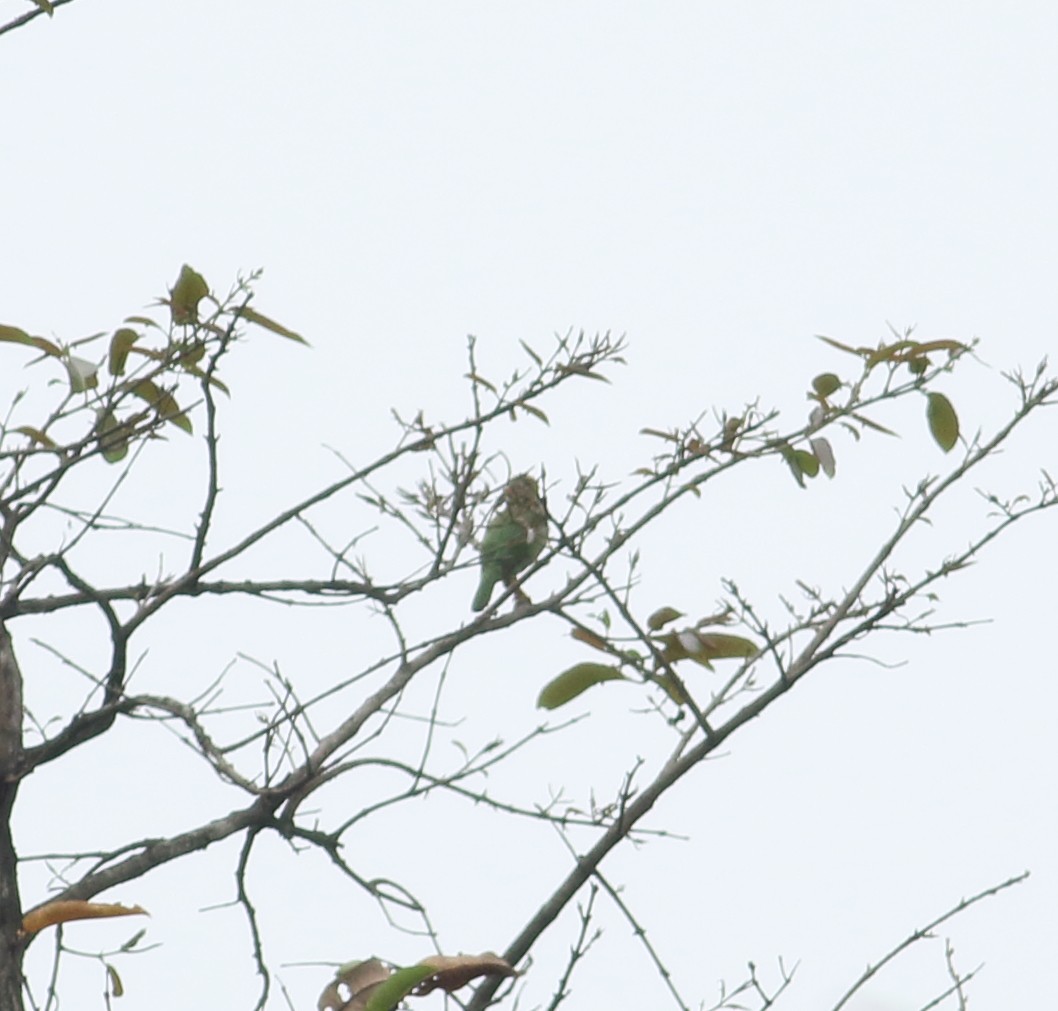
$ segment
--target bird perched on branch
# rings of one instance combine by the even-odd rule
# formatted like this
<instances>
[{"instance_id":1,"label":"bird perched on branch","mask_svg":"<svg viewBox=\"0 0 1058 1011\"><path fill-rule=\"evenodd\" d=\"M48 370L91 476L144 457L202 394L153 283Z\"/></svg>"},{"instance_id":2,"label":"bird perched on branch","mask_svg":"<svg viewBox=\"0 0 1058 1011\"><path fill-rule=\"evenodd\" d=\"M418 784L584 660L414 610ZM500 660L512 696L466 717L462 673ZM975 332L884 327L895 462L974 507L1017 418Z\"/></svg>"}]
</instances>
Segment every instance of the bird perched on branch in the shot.
<instances>
[{"instance_id":1,"label":"bird perched on branch","mask_svg":"<svg viewBox=\"0 0 1058 1011\"><path fill-rule=\"evenodd\" d=\"M488 524L481 546L481 579L472 604L473 611L481 611L487 606L496 583L501 581L509 587L514 586L514 576L531 564L543 550L547 540L547 513L539 494L536 480L528 474L514 476L502 491L503 507Z\"/></svg>"}]
</instances>

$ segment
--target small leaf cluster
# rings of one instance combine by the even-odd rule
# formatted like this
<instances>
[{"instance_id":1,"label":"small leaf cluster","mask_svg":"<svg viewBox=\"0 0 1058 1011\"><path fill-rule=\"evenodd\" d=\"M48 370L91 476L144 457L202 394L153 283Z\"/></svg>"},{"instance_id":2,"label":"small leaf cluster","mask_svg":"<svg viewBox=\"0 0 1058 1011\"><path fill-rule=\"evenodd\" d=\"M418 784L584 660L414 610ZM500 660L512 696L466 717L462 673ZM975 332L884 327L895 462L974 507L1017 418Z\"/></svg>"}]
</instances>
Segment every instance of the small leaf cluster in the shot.
<instances>
[{"instance_id":1,"label":"small leaf cluster","mask_svg":"<svg viewBox=\"0 0 1058 1011\"><path fill-rule=\"evenodd\" d=\"M218 359L238 335L237 324L247 321L286 338L304 343L300 335L254 310L249 304L251 278L241 282L223 302L212 295L204 277L185 264L167 295L155 304L167 308L169 319L164 323L146 315L130 315L109 335L105 355L92 352L108 334L100 332L66 345L32 334L17 326L0 324L0 342L35 349L40 355L29 364L54 363L65 373L65 395L46 417L0 431L0 438L17 433L29 441L26 447L2 455L24 457L42 453L55 453L67 464L73 459L97 453L110 464L124 460L132 446L143 439L159 437L167 425L190 435L194 431L188 387L208 398L215 390L227 394L229 389L216 375Z\"/></svg>"},{"instance_id":2,"label":"small leaf cluster","mask_svg":"<svg viewBox=\"0 0 1058 1011\"><path fill-rule=\"evenodd\" d=\"M713 671L713 661L724 659L750 660L758 654L760 648L751 640L742 636L713 630L715 626L727 624L732 620L728 611L698 619L694 624L677 629L666 628L686 615L671 606L664 606L654 611L646 620L645 641L651 646L651 657L645 657L635 650L621 648L613 639L578 625L570 632L573 638L615 659L617 665L594 662L580 662L560 673L543 687L537 701L537 707L550 710L566 705L594 686L612 681L649 683L661 687L672 700L681 705L690 701L682 677L675 668L678 663L689 661Z\"/></svg>"}]
</instances>

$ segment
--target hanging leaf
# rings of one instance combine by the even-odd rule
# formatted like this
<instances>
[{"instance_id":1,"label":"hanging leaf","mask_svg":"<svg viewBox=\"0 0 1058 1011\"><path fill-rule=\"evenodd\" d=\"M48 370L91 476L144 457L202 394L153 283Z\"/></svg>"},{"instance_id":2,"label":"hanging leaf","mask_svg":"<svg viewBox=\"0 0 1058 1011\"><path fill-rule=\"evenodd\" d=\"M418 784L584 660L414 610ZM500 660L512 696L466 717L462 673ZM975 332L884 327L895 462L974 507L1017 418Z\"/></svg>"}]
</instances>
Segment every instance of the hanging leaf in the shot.
<instances>
[{"instance_id":1,"label":"hanging leaf","mask_svg":"<svg viewBox=\"0 0 1058 1011\"><path fill-rule=\"evenodd\" d=\"M209 291L205 279L188 265L183 264L177 282L170 291L169 305L171 310L173 322L178 325L192 324L198 321L198 308L200 300L207 296Z\"/></svg>"},{"instance_id":2,"label":"hanging leaf","mask_svg":"<svg viewBox=\"0 0 1058 1011\"><path fill-rule=\"evenodd\" d=\"M663 606L655 611L648 617L647 622L648 627L653 631L657 631L670 622L676 620L685 614L669 606Z\"/></svg>"},{"instance_id":3,"label":"hanging leaf","mask_svg":"<svg viewBox=\"0 0 1058 1011\"><path fill-rule=\"evenodd\" d=\"M111 996L120 997L124 995L124 989L122 981L115 967L108 962L105 965L111 988Z\"/></svg>"},{"instance_id":4,"label":"hanging leaf","mask_svg":"<svg viewBox=\"0 0 1058 1011\"><path fill-rule=\"evenodd\" d=\"M117 376L124 374L126 361L130 350L140 335L130 328L121 328L116 330L111 340L108 357L108 369L111 375Z\"/></svg>"},{"instance_id":5,"label":"hanging leaf","mask_svg":"<svg viewBox=\"0 0 1058 1011\"><path fill-rule=\"evenodd\" d=\"M928 395L927 418L932 436L942 450L946 453L952 449L958 440L959 432L959 425L957 415L949 400L941 393L933 392Z\"/></svg>"},{"instance_id":6,"label":"hanging leaf","mask_svg":"<svg viewBox=\"0 0 1058 1011\"><path fill-rule=\"evenodd\" d=\"M127 455L131 432L125 424L119 422L113 411L109 409L101 409L97 414L97 419L94 429L101 452L105 460L110 463L117 463Z\"/></svg>"},{"instance_id":7,"label":"hanging leaf","mask_svg":"<svg viewBox=\"0 0 1058 1011\"><path fill-rule=\"evenodd\" d=\"M131 386L131 392L149 403L156 411L159 418L169 422L189 434L193 432L192 423L185 413L181 410L172 394L158 386L149 380L142 380Z\"/></svg>"},{"instance_id":8,"label":"hanging leaf","mask_svg":"<svg viewBox=\"0 0 1058 1011\"><path fill-rule=\"evenodd\" d=\"M568 669L550 681L541 691L537 700L537 708L552 710L568 703L594 685L613 680L627 680L620 670L614 667L595 663L583 662Z\"/></svg>"},{"instance_id":9,"label":"hanging leaf","mask_svg":"<svg viewBox=\"0 0 1058 1011\"><path fill-rule=\"evenodd\" d=\"M810 441L813 453L826 475L832 479L835 475L835 461L831 445L827 439L822 437L812 437Z\"/></svg>"},{"instance_id":10,"label":"hanging leaf","mask_svg":"<svg viewBox=\"0 0 1058 1011\"><path fill-rule=\"evenodd\" d=\"M799 486L805 488L803 473L798 457L797 452L787 444L780 445L780 453L790 469Z\"/></svg>"},{"instance_id":11,"label":"hanging leaf","mask_svg":"<svg viewBox=\"0 0 1058 1011\"><path fill-rule=\"evenodd\" d=\"M794 450L798 465L803 473L813 479L818 474L820 467L818 459L810 452L798 449L800 450Z\"/></svg>"}]
</instances>

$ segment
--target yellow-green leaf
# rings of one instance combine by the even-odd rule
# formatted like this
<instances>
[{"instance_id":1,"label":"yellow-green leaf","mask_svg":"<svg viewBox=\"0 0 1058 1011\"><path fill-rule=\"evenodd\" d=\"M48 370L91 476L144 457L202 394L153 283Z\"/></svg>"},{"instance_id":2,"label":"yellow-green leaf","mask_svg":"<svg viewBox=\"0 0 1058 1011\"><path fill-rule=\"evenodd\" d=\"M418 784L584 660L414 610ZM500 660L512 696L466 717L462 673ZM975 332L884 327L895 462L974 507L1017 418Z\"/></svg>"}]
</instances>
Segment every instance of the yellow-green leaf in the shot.
<instances>
[{"instance_id":1,"label":"yellow-green leaf","mask_svg":"<svg viewBox=\"0 0 1058 1011\"><path fill-rule=\"evenodd\" d=\"M528 355L530 356L538 367L543 367L543 362L540 356L523 340L519 339L519 342Z\"/></svg>"},{"instance_id":2,"label":"yellow-green leaf","mask_svg":"<svg viewBox=\"0 0 1058 1011\"><path fill-rule=\"evenodd\" d=\"M794 450L798 465L802 472L810 478L814 478L819 473L820 465L818 459L810 452L803 450Z\"/></svg>"},{"instance_id":3,"label":"yellow-green leaf","mask_svg":"<svg viewBox=\"0 0 1058 1011\"><path fill-rule=\"evenodd\" d=\"M864 426L884 434L890 435L895 437L896 433L882 425L869 419L862 415L855 413L851 413L851 417Z\"/></svg>"},{"instance_id":4,"label":"yellow-green leaf","mask_svg":"<svg viewBox=\"0 0 1058 1011\"><path fill-rule=\"evenodd\" d=\"M662 656L666 662L673 663L685 659L690 659L711 669L711 661L717 659L754 656L758 652L756 645L744 637L721 633L708 633L690 629L684 629L677 632L671 632L657 638L663 645Z\"/></svg>"},{"instance_id":5,"label":"yellow-green leaf","mask_svg":"<svg viewBox=\"0 0 1058 1011\"><path fill-rule=\"evenodd\" d=\"M704 633L698 632L701 654L708 655L709 659L736 658L747 658L755 656L758 652L758 647L750 640L744 637L723 633Z\"/></svg>"},{"instance_id":6,"label":"yellow-green leaf","mask_svg":"<svg viewBox=\"0 0 1058 1011\"><path fill-rule=\"evenodd\" d=\"M31 0L38 8L40 10L45 13L50 17L53 16L54 10L54 6L51 0Z\"/></svg>"},{"instance_id":7,"label":"yellow-green leaf","mask_svg":"<svg viewBox=\"0 0 1058 1011\"><path fill-rule=\"evenodd\" d=\"M115 997L120 997L124 995L124 989L122 981L115 967L109 963L105 963L106 969L111 985L111 995Z\"/></svg>"},{"instance_id":8,"label":"yellow-green leaf","mask_svg":"<svg viewBox=\"0 0 1058 1011\"><path fill-rule=\"evenodd\" d=\"M209 291L205 279L188 265L183 264L177 282L170 291L169 303L174 324L182 325L198 322L198 306L201 299L207 296Z\"/></svg>"},{"instance_id":9,"label":"yellow-green leaf","mask_svg":"<svg viewBox=\"0 0 1058 1011\"><path fill-rule=\"evenodd\" d=\"M142 380L131 386L131 392L149 403L156 411L160 418L173 424L190 435L193 430L191 421L181 409L172 394L148 380Z\"/></svg>"},{"instance_id":10,"label":"yellow-green leaf","mask_svg":"<svg viewBox=\"0 0 1058 1011\"><path fill-rule=\"evenodd\" d=\"M553 679L543 688L538 697L537 707L552 710L568 703L592 686L611 680L627 680L623 674L615 667L595 663L585 662L571 667Z\"/></svg>"},{"instance_id":11,"label":"yellow-green leaf","mask_svg":"<svg viewBox=\"0 0 1058 1011\"><path fill-rule=\"evenodd\" d=\"M798 457L798 453L786 443L779 447L781 455L789 467L795 479L800 487L805 488L803 472Z\"/></svg>"},{"instance_id":12,"label":"yellow-green leaf","mask_svg":"<svg viewBox=\"0 0 1058 1011\"><path fill-rule=\"evenodd\" d=\"M110 343L108 358L108 369L111 375L115 376L124 374L125 365L130 350L140 335L130 328L120 328L114 333Z\"/></svg>"},{"instance_id":13,"label":"yellow-green leaf","mask_svg":"<svg viewBox=\"0 0 1058 1011\"><path fill-rule=\"evenodd\" d=\"M677 610L669 606L663 606L655 611L648 617L647 622L648 627L653 631L657 631L667 624L683 616L684 613Z\"/></svg>"},{"instance_id":14,"label":"yellow-green leaf","mask_svg":"<svg viewBox=\"0 0 1058 1011\"><path fill-rule=\"evenodd\" d=\"M97 414L97 418L94 430L101 453L106 461L112 463L120 462L127 454L130 434L128 426L118 421L113 411L108 409L101 409Z\"/></svg>"},{"instance_id":15,"label":"yellow-green leaf","mask_svg":"<svg viewBox=\"0 0 1058 1011\"><path fill-rule=\"evenodd\" d=\"M550 425L549 419L545 412L538 408L530 404L524 403L520 403L518 406L523 410L545 423L545 424Z\"/></svg>"},{"instance_id":16,"label":"yellow-green leaf","mask_svg":"<svg viewBox=\"0 0 1058 1011\"><path fill-rule=\"evenodd\" d=\"M0 341L24 344L30 346L34 346L34 339L27 333L19 328L13 326L0 324Z\"/></svg>"},{"instance_id":17,"label":"yellow-green leaf","mask_svg":"<svg viewBox=\"0 0 1058 1011\"><path fill-rule=\"evenodd\" d=\"M304 344L308 343L302 336L268 317L249 306L245 306L240 311L241 317L285 338Z\"/></svg>"},{"instance_id":18,"label":"yellow-green leaf","mask_svg":"<svg viewBox=\"0 0 1058 1011\"><path fill-rule=\"evenodd\" d=\"M837 349L859 356L867 356L871 354L871 349L864 347L854 348L841 342L823 335L817 335L816 337L831 346Z\"/></svg>"},{"instance_id":19,"label":"yellow-green leaf","mask_svg":"<svg viewBox=\"0 0 1058 1011\"><path fill-rule=\"evenodd\" d=\"M917 344L915 351L915 356L928 354L930 352L940 350L945 350L952 354L958 352L967 350L967 346L957 341L949 339L940 339L938 340L924 342Z\"/></svg>"},{"instance_id":20,"label":"yellow-green leaf","mask_svg":"<svg viewBox=\"0 0 1058 1011\"><path fill-rule=\"evenodd\" d=\"M884 361L894 361L898 362L906 359L909 354L913 354L917 343L909 340L901 340L889 345L881 345L867 356L867 366L871 367Z\"/></svg>"},{"instance_id":21,"label":"yellow-green leaf","mask_svg":"<svg viewBox=\"0 0 1058 1011\"><path fill-rule=\"evenodd\" d=\"M50 341L40 337L33 336L16 327L0 324L0 341L18 343L34 347L53 357L62 357L62 350Z\"/></svg>"},{"instance_id":22,"label":"yellow-green leaf","mask_svg":"<svg viewBox=\"0 0 1058 1011\"><path fill-rule=\"evenodd\" d=\"M20 426L14 430L25 435L40 445L48 449L58 450L58 445L48 435L41 430L30 426Z\"/></svg>"},{"instance_id":23,"label":"yellow-green leaf","mask_svg":"<svg viewBox=\"0 0 1058 1011\"><path fill-rule=\"evenodd\" d=\"M834 373L828 372L816 376L812 381L812 387L816 394L821 398L827 398L839 389L842 384L840 378Z\"/></svg>"},{"instance_id":24,"label":"yellow-green leaf","mask_svg":"<svg viewBox=\"0 0 1058 1011\"><path fill-rule=\"evenodd\" d=\"M124 319L124 323L132 323L157 329L161 329L158 323L153 319L149 317L137 315L132 315Z\"/></svg>"},{"instance_id":25,"label":"yellow-green leaf","mask_svg":"<svg viewBox=\"0 0 1058 1011\"><path fill-rule=\"evenodd\" d=\"M957 415L950 401L941 393L933 392L928 395L927 418L931 433L934 439L944 452L949 452L954 446L958 440L959 432L959 424Z\"/></svg>"}]
</instances>

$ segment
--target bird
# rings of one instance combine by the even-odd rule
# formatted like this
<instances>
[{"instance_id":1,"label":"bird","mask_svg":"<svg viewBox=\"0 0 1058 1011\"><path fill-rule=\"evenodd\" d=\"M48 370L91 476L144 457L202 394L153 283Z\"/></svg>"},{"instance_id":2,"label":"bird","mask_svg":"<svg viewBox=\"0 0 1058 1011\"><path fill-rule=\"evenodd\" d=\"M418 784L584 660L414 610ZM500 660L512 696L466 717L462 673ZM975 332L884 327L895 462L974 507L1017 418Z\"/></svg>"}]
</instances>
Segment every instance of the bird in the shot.
<instances>
[{"instance_id":1,"label":"bird","mask_svg":"<svg viewBox=\"0 0 1058 1011\"><path fill-rule=\"evenodd\" d=\"M471 606L475 612L487 607L496 583L502 580L508 587L512 586L515 575L530 565L542 551L547 541L547 513L539 494L537 482L531 475L521 474L512 478L501 493L504 506L488 524L481 546L481 578Z\"/></svg>"}]
</instances>

